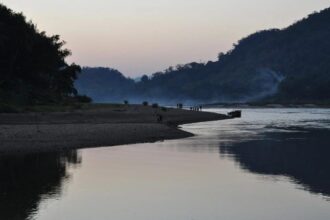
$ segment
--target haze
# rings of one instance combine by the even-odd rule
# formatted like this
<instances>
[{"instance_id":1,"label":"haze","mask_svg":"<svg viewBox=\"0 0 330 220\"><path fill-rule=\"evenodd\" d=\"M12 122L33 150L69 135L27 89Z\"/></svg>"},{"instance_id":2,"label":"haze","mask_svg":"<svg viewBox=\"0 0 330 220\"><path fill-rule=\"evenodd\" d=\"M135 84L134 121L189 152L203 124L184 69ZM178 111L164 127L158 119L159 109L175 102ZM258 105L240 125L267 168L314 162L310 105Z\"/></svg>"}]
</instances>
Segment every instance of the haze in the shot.
<instances>
[{"instance_id":1,"label":"haze","mask_svg":"<svg viewBox=\"0 0 330 220\"><path fill-rule=\"evenodd\" d=\"M92 1L82 0L73 0L69 1L61 0L54 1L36 0L29 1L13 0L5 0L1 2L16 11L24 12L27 18L37 24L39 29L51 34L59 34L67 43L67 47L72 50L73 54L69 61L78 63L83 66L106 66L118 69L126 75L133 77L144 74L148 74L162 70L171 65L196 61L215 60L219 52L224 52L231 48L233 43L245 36L258 30L272 28L282 28L314 11L318 11L330 6L329 0L198 0L96 0Z\"/></svg>"}]
</instances>

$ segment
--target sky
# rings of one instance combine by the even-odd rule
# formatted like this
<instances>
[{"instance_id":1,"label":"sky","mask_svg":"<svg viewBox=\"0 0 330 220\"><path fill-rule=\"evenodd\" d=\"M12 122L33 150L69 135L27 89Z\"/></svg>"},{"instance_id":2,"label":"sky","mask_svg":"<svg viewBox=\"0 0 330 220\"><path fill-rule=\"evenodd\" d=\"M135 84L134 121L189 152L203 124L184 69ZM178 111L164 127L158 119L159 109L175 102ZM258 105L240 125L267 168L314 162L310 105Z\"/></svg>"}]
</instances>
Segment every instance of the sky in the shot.
<instances>
[{"instance_id":1,"label":"sky","mask_svg":"<svg viewBox=\"0 0 330 220\"><path fill-rule=\"evenodd\" d=\"M272 28L283 28L315 11L330 7L330 0L91 0L1 0L1 2L15 11L24 13L28 20L32 20L37 26L39 30L46 31L49 35L58 34L67 42L66 47L70 49L73 53L67 62L74 62L82 66L103 66L117 69L127 76L134 77L163 70L170 66L192 62L205 62L211 60L216 60L219 53L231 49L233 44L243 37L260 30Z\"/></svg>"}]
</instances>

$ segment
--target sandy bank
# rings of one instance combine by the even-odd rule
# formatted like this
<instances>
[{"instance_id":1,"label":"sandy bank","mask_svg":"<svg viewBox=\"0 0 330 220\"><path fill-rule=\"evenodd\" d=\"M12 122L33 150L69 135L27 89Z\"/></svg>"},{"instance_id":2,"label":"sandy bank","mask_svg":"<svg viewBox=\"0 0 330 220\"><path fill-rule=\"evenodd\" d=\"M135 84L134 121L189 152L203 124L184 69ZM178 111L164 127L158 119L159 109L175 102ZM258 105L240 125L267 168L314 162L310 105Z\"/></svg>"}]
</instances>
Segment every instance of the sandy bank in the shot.
<instances>
[{"instance_id":1,"label":"sandy bank","mask_svg":"<svg viewBox=\"0 0 330 220\"><path fill-rule=\"evenodd\" d=\"M183 138L193 135L178 129L175 125L197 122L226 119L227 117L219 114L171 109L164 111L160 109L154 109L150 107L130 105L130 106L118 105L111 106L90 108L78 111L57 113L31 113L9 114L0 114L0 154L7 153L46 151L106 146L111 146L125 144L136 143L153 142L161 140ZM157 114L161 114L163 118L163 123L157 123Z\"/></svg>"}]
</instances>

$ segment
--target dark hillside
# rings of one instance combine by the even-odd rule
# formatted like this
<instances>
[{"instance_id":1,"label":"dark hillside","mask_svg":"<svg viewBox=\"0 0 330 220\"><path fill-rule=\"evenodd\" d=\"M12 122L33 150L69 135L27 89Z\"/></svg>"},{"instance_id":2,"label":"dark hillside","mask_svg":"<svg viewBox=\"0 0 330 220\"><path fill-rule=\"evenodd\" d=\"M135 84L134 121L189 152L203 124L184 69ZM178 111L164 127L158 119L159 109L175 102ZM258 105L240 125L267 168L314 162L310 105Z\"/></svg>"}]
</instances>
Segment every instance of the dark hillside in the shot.
<instances>
[{"instance_id":1,"label":"dark hillside","mask_svg":"<svg viewBox=\"0 0 330 220\"><path fill-rule=\"evenodd\" d=\"M219 54L218 61L205 63L191 63L169 68L163 72L155 73L151 76L143 76L138 83L126 78L116 70L99 68L93 69L84 69L82 76L76 85L81 92L91 96L97 101L103 102L120 101L126 99L137 102L141 102L145 100L162 102L168 104L174 104L178 102L191 103L230 102L256 102L254 101L285 103L330 103L330 9L326 9L320 12L314 13L284 29L272 29L257 32L240 40L229 52Z\"/></svg>"},{"instance_id":2,"label":"dark hillside","mask_svg":"<svg viewBox=\"0 0 330 220\"><path fill-rule=\"evenodd\" d=\"M100 67L94 68L84 67L78 79L75 83L75 86L79 92L79 93L87 95L94 98L92 99L96 102L122 102L127 96L131 96L130 93L133 89L134 85L134 80L125 77L118 71L113 69Z\"/></svg>"},{"instance_id":3,"label":"dark hillside","mask_svg":"<svg viewBox=\"0 0 330 220\"><path fill-rule=\"evenodd\" d=\"M0 105L29 105L55 103L60 103L74 97L76 93L73 83L81 67L74 64L70 65L65 62L65 58L70 55L70 51L63 48L64 43L58 35L51 36L47 36L45 32L40 32L33 23L26 21L26 18L20 13L15 13L0 3Z\"/></svg>"}]
</instances>

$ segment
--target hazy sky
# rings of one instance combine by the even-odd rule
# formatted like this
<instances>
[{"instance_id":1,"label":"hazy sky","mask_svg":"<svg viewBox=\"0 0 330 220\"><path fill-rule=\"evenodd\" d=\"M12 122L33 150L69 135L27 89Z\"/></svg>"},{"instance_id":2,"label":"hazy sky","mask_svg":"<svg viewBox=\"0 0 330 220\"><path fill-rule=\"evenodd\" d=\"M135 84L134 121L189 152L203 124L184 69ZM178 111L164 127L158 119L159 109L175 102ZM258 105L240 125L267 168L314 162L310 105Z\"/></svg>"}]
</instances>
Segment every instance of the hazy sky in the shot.
<instances>
[{"instance_id":1,"label":"hazy sky","mask_svg":"<svg viewBox=\"0 0 330 220\"><path fill-rule=\"evenodd\" d=\"M77 63L83 66L108 66L118 69L126 75L131 76L141 75L145 73L149 74L166 68L171 65L199 61L215 60L219 52L224 52L231 48L233 43L245 36L258 30L270 28L279 28L284 27L304 17L312 12L317 11L330 6L330 0L27 0L1 0L1 2L16 11L22 12L37 25L40 30L44 30L49 34L59 34L67 43L67 47L72 50L73 55L68 61Z\"/></svg>"}]
</instances>

